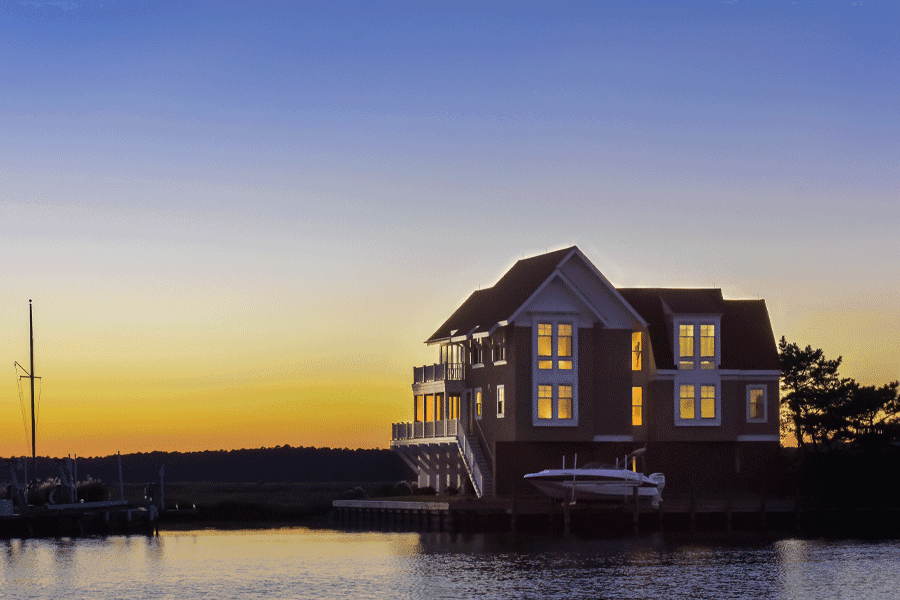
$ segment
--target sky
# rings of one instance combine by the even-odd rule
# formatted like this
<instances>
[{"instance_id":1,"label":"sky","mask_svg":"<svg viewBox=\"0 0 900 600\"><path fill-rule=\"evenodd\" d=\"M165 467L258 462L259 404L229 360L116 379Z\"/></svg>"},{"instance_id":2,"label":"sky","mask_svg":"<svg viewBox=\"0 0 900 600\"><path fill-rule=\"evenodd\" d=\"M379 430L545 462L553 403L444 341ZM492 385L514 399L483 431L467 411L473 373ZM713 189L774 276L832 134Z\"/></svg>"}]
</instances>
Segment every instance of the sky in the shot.
<instances>
[{"instance_id":1,"label":"sky","mask_svg":"<svg viewBox=\"0 0 900 600\"><path fill-rule=\"evenodd\" d=\"M776 336L843 357L841 374L871 385L900 379L900 117L900 5L892 1L475 2L228 2L80 0L61 2L0 0L0 364L0 439L0 456L23 455L30 450L16 367L29 368L28 301L34 300L35 373L39 380L38 454L54 456L292 446L387 448L392 423L412 419L412 367L436 362L438 352L422 343L473 290L492 285L517 259L575 244L615 286L720 287L727 298L765 298Z\"/></svg>"}]
</instances>

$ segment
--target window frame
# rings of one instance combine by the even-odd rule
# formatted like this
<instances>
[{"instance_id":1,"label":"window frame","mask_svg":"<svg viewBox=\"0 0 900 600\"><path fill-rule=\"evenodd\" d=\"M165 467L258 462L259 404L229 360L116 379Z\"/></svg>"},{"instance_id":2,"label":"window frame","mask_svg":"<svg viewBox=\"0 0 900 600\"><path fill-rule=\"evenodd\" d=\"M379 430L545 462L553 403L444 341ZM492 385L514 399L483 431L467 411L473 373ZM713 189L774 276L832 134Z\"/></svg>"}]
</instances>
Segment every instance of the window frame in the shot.
<instances>
[{"instance_id":1,"label":"window frame","mask_svg":"<svg viewBox=\"0 0 900 600\"><path fill-rule=\"evenodd\" d=\"M532 425L542 427L573 427L578 425L579 406L578 397L578 346L579 322L576 314L534 314L532 324ZM540 418L539 406L540 402L539 390L542 385L551 385L551 418ZM571 386L571 418L560 418L560 386ZM560 344L559 325L567 325L571 327L571 356L560 355ZM539 345L541 336L540 325L550 325L550 355L539 355ZM540 361L551 361L551 368L539 369ZM559 368L560 362L571 362L571 368Z\"/></svg>"},{"instance_id":2,"label":"window frame","mask_svg":"<svg viewBox=\"0 0 900 600\"><path fill-rule=\"evenodd\" d=\"M764 384L748 384L746 387L746 415L748 423L767 423L768 403L768 386ZM751 393L758 390L762 392L762 416L755 418L751 416Z\"/></svg>"},{"instance_id":3,"label":"window frame","mask_svg":"<svg viewBox=\"0 0 900 600\"><path fill-rule=\"evenodd\" d=\"M496 391L495 395L496 399L497 418L505 418L505 385L499 383L496 387Z\"/></svg>"},{"instance_id":4,"label":"window frame","mask_svg":"<svg viewBox=\"0 0 900 600\"><path fill-rule=\"evenodd\" d=\"M481 420L483 416L483 395L481 386L473 389L474 394L473 399L473 403L475 415L474 415L476 420Z\"/></svg>"},{"instance_id":5,"label":"window frame","mask_svg":"<svg viewBox=\"0 0 900 600\"><path fill-rule=\"evenodd\" d=\"M674 417L676 426L721 426L721 401L721 385L718 381L706 379L691 379L689 380L675 380L674 385ZM693 391L693 418L682 417L682 387L691 387ZM703 387L711 387L714 391L713 407L715 412L713 417L703 417Z\"/></svg>"},{"instance_id":6,"label":"window frame","mask_svg":"<svg viewBox=\"0 0 900 600\"><path fill-rule=\"evenodd\" d=\"M643 386L632 386L632 416L631 423L633 427L640 427L644 425L643 402ZM635 415L637 415L637 424L635 421Z\"/></svg>"}]
</instances>

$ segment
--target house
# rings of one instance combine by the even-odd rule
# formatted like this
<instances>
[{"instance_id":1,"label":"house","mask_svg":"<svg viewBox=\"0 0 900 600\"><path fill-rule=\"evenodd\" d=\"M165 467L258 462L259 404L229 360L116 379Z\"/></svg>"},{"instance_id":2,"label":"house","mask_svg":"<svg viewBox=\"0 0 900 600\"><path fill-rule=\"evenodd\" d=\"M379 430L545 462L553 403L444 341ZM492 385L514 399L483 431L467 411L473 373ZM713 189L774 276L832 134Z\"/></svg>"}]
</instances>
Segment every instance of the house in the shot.
<instances>
[{"instance_id":1,"label":"house","mask_svg":"<svg viewBox=\"0 0 900 600\"><path fill-rule=\"evenodd\" d=\"M725 300L720 289L615 288L575 246L518 261L494 286L474 292L425 342L438 352L437 363L414 368L412 422L393 424L391 445L419 475L419 486L470 488L479 496L530 493L521 481L524 474L562 465L562 459L607 462L646 445L644 471L666 473L668 488L687 490L726 486L761 489L779 451L779 368L778 352L764 300Z\"/></svg>"}]
</instances>

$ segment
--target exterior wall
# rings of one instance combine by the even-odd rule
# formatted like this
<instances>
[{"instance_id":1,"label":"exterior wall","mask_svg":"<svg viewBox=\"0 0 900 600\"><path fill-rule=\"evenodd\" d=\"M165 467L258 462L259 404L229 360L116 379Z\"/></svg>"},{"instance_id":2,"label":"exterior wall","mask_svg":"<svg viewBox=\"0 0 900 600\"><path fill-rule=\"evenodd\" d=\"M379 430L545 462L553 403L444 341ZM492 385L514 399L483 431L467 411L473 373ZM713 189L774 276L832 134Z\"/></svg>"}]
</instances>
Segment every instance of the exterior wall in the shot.
<instances>
[{"instance_id":1,"label":"exterior wall","mask_svg":"<svg viewBox=\"0 0 900 600\"><path fill-rule=\"evenodd\" d=\"M778 381L742 380L734 380L724 379L719 386L720 394L721 426L675 426L675 416L676 404L674 383L670 380L657 380L649 383L644 393L645 413L648 423L648 439L663 442L685 441L736 442L740 436L779 436L778 407ZM747 422L747 385L765 385L767 390L767 413L765 422L757 423Z\"/></svg>"},{"instance_id":2,"label":"exterior wall","mask_svg":"<svg viewBox=\"0 0 900 600\"><path fill-rule=\"evenodd\" d=\"M779 442L745 442L723 441L719 442L651 442L645 455L647 472L663 472L666 477L666 490L679 493L736 491L763 492L768 488L769 479L779 459Z\"/></svg>"},{"instance_id":3,"label":"exterior wall","mask_svg":"<svg viewBox=\"0 0 900 600\"><path fill-rule=\"evenodd\" d=\"M595 436L631 436L631 392L632 382L630 356L631 330L607 329L598 324L591 330L585 330L582 339L592 339L589 347L584 349L591 357L584 366L592 380L588 394L583 394L581 399L591 412L592 423L591 440ZM580 372L580 377L586 376Z\"/></svg>"}]
</instances>

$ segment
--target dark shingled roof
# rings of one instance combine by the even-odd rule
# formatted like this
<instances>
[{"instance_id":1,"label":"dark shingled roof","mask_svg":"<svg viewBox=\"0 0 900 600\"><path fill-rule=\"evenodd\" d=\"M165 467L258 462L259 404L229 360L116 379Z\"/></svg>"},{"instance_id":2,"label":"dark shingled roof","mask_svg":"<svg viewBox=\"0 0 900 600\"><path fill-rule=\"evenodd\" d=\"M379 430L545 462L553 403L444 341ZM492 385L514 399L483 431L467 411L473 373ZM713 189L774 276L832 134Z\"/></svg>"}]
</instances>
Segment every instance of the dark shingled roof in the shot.
<instances>
[{"instance_id":1,"label":"dark shingled roof","mask_svg":"<svg viewBox=\"0 0 900 600\"><path fill-rule=\"evenodd\" d=\"M544 254L520 260L492 287L474 292L429 338L426 343L447 339L453 335L463 335L473 330L486 331L498 322L506 320L519 308L523 305L542 283L547 280L559 264L575 247L573 246ZM456 329L456 334L450 333Z\"/></svg>"},{"instance_id":2,"label":"dark shingled roof","mask_svg":"<svg viewBox=\"0 0 900 600\"><path fill-rule=\"evenodd\" d=\"M724 300L720 289L650 288L619 288L619 292L635 309L648 324L648 329L657 369L675 369L673 349L673 335L667 322L663 302L675 314L721 314L721 369L760 370L780 370L777 350L766 306L764 300Z\"/></svg>"},{"instance_id":3,"label":"dark shingled roof","mask_svg":"<svg viewBox=\"0 0 900 600\"><path fill-rule=\"evenodd\" d=\"M618 292L648 324L649 334L657 369L675 369L672 342L672 333L666 318L665 306L674 314L694 314L721 315L721 369L776 370L780 369L777 350L766 306L764 300L724 300L720 289L666 288L619 288ZM495 324L509 319L553 273L559 264L576 248L572 246L541 255L519 260L493 287L473 292L467 299L430 337L426 343L438 342L454 336L488 331Z\"/></svg>"}]
</instances>

